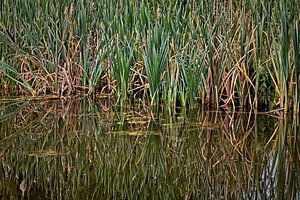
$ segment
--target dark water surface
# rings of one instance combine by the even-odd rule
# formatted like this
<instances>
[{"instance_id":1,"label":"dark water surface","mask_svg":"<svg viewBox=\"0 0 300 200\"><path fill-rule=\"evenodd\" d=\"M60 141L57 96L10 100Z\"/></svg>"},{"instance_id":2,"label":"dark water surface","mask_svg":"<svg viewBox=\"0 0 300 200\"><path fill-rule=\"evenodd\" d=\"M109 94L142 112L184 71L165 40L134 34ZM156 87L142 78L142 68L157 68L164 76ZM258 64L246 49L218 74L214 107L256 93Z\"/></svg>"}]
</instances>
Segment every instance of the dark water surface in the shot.
<instances>
[{"instance_id":1,"label":"dark water surface","mask_svg":"<svg viewBox=\"0 0 300 200\"><path fill-rule=\"evenodd\" d=\"M174 114L167 110L156 113L144 112L140 107L120 110L110 108L104 103L81 100L77 101L36 102L32 101L0 103L0 199L300 199L300 163L299 120L295 117L280 118L275 116L257 115L250 113L184 111Z\"/></svg>"}]
</instances>

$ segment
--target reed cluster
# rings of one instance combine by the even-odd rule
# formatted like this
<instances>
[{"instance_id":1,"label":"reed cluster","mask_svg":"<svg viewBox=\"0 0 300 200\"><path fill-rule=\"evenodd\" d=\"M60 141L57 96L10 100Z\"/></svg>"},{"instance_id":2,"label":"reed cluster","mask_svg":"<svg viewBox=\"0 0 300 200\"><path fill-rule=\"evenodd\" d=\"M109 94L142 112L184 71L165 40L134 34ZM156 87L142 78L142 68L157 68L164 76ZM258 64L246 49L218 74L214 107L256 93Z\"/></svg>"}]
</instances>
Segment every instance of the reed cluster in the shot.
<instances>
[{"instance_id":1,"label":"reed cluster","mask_svg":"<svg viewBox=\"0 0 300 200\"><path fill-rule=\"evenodd\" d=\"M81 92L95 96L100 93L109 94L121 105L137 100L147 105L170 105L188 107L207 104L208 105L257 108L261 107L270 108L280 107L288 111L299 112L300 46L299 15L300 3L295 0L262 1L250 0L227 1L217 0L212 1L196 0L177 1L173 0L111 0L107 1L91 0L34 0L5 0L0 2L0 86L2 95L35 95L52 94L63 96Z\"/></svg>"}]
</instances>

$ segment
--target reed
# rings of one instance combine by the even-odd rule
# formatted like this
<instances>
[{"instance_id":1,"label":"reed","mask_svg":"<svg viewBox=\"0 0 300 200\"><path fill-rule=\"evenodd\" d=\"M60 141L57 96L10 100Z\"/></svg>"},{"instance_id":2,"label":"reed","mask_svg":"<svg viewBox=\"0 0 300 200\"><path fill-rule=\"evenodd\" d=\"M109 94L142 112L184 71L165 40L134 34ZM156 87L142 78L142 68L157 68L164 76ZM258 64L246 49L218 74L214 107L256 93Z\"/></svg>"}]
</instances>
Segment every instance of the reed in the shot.
<instances>
[{"instance_id":1,"label":"reed","mask_svg":"<svg viewBox=\"0 0 300 200\"><path fill-rule=\"evenodd\" d=\"M294 96L294 102L293 100L294 106L294 111L295 113L299 113L300 103L300 97L299 99L300 91L300 38L299 23L299 19L295 18L294 21L292 31L293 50L294 58L294 65L295 75L293 78L295 84L293 98Z\"/></svg>"},{"instance_id":2,"label":"reed","mask_svg":"<svg viewBox=\"0 0 300 200\"><path fill-rule=\"evenodd\" d=\"M157 27L155 26L150 34L151 35L149 39L145 48L143 56L145 67L146 74L148 78L148 81L150 93L150 97L151 105L158 105L159 103L159 99L161 91L161 85L163 73L165 70L167 64L168 54L169 53L168 48L169 43L168 38L168 33L164 31L161 27Z\"/></svg>"},{"instance_id":3,"label":"reed","mask_svg":"<svg viewBox=\"0 0 300 200\"><path fill-rule=\"evenodd\" d=\"M115 54L115 58L113 66L113 71L114 77L117 82L117 87L116 89L118 101L121 101L121 103L128 100L127 97L128 92L129 88L129 84L131 67L133 67L134 63L134 41L132 37L131 39L124 44L118 44L116 47Z\"/></svg>"},{"instance_id":4,"label":"reed","mask_svg":"<svg viewBox=\"0 0 300 200\"><path fill-rule=\"evenodd\" d=\"M0 57L1 63L0 78L2 95L33 95L54 94L60 96L66 96L83 92L95 96L100 93L114 96L117 102L128 102L134 97L148 105L170 104L185 107L196 106L201 102L215 106L237 107L250 107L272 109L278 105L288 111L299 110L299 48L298 30L299 16L297 11L300 7L299 3L293 0L283 1L251 1L241 0L236 2L216 0L212 2L187 0L183 1L170 0L164 1L143 1L115 0L101 2L97 0L57 0L53 1L39 0L33 1L7 0L0 3ZM291 101L297 107L293 108Z\"/></svg>"}]
</instances>

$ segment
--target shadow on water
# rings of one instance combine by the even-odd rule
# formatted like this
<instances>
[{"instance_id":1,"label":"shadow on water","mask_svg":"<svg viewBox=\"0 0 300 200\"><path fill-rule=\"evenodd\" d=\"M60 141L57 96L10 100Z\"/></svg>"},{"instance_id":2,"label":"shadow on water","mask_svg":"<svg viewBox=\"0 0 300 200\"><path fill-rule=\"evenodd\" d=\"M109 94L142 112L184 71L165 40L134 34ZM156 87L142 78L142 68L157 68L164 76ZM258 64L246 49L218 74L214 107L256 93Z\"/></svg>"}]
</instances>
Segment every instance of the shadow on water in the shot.
<instances>
[{"instance_id":1,"label":"shadow on water","mask_svg":"<svg viewBox=\"0 0 300 200\"><path fill-rule=\"evenodd\" d=\"M38 102L13 102L0 104L0 198L17 199L161 199L300 199L300 192L299 165L300 167L299 119L283 118L243 113L184 111L174 115L166 111L152 115L137 108L132 108L121 111L113 111L98 103L91 102L87 100L78 101Z\"/></svg>"}]
</instances>

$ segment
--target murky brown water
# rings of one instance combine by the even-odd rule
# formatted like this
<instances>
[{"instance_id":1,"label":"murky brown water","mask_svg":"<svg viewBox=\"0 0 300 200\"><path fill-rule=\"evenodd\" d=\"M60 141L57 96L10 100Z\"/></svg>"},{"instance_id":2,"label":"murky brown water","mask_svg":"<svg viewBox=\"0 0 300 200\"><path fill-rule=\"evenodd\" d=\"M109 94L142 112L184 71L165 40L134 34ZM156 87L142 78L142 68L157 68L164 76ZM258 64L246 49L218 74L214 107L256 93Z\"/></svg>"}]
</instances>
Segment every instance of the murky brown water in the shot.
<instances>
[{"instance_id":1,"label":"murky brown water","mask_svg":"<svg viewBox=\"0 0 300 200\"><path fill-rule=\"evenodd\" d=\"M113 110L100 102L96 103L88 100L78 101L24 102L4 102L0 104L0 198L5 199L163 199L300 199L300 167L299 119L291 117L280 119L275 116L257 115L249 113L182 111L175 114L165 110L158 113L143 112L141 108L133 108Z\"/></svg>"}]
</instances>

